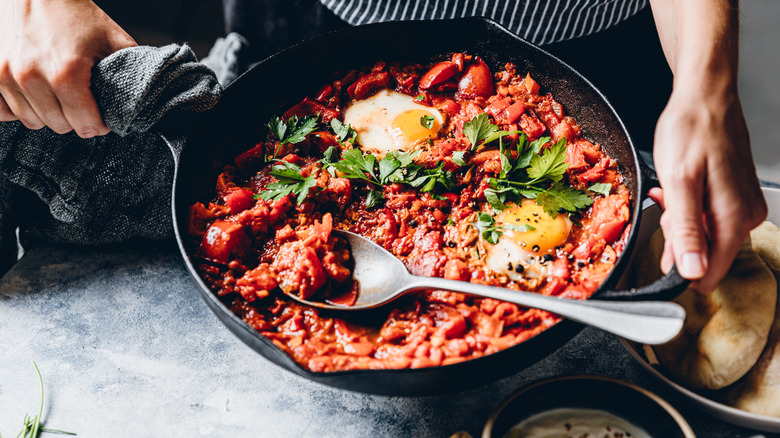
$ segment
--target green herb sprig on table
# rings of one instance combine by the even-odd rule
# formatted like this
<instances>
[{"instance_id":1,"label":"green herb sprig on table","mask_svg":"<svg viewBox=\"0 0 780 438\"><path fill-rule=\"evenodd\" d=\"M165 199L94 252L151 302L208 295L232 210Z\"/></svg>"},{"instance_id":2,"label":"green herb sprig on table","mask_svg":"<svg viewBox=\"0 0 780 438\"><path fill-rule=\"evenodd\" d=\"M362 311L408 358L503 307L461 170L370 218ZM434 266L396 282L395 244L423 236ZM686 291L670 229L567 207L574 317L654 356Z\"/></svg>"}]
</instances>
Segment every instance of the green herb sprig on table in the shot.
<instances>
[{"instance_id":1,"label":"green herb sprig on table","mask_svg":"<svg viewBox=\"0 0 780 438\"><path fill-rule=\"evenodd\" d=\"M38 413L36 416L32 417L25 415L23 424L23 428L15 438L38 438L41 433L63 434L64 435L76 436L76 433L53 429L43 428L41 426L41 419L43 408L44 392L42 378L36 363L33 360L32 364L35 370L38 380L40 391L40 401Z\"/></svg>"}]
</instances>

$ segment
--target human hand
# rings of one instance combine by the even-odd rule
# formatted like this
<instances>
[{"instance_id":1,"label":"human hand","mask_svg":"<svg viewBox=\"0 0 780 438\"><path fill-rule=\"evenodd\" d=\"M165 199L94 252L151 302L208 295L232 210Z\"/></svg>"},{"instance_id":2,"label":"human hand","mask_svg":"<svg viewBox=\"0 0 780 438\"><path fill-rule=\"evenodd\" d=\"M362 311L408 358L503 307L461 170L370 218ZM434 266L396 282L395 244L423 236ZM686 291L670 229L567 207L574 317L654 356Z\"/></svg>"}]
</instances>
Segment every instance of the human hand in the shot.
<instances>
[{"instance_id":1,"label":"human hand","mask_svg":"<svg viewBox=\"0 0 780 438\"><path fill-rule=\"evenodd\" d=\"M767 217L767 207L758 182L751 154L749 136L738 95L734 88L724 92L693 91L687 88L675 91L657 124L654 151L654 160L662 189L652 189L649 195L665 209L660 221L666 242L661 263L662 271L667 272L674 262L682 276L693 281L690 286L704 293L711 292L726 274L740 246L751 230Z\"/></svg>"},{"instance_id":2,"label":"human hand","mask_svg":"<svg viewBox=\"0 0 780 438\"><path fill-rule=\"evenodd\" d=\"M107 134L109 130L104 123L90 88L91 68L100 60L118 50L137 45L134 40L96 5L90 0L62 0L52 1L30 0L0 0L0 122L19 120L29 129L40 129L47 126L57 133L63 134L74 130L80 137L87 138Z\"/></svg>"}]
</instances>

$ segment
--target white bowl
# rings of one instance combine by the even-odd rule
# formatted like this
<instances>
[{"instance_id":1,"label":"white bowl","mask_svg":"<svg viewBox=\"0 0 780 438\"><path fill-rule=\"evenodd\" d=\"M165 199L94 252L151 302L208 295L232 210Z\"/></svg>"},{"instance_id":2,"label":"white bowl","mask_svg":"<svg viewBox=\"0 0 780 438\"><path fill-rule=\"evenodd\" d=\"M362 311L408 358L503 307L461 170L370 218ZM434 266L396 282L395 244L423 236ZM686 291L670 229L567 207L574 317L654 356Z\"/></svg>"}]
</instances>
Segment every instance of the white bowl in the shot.
<instances>
[{"instance_id":1,"label":"white bowl","mask_svg":"<svg viewBox=\"0 0 780 438\"><path fill-rule=\"evenodd\" d=\"M665 375L657 368L650 364L641 345L621 338L621 342L632 356L648 371L675 391L688 399L697 407L703 411L719 419L744 427L770 432L780 432L780 418L756 414L741 410L710 399L675 382ZM654 231L659 227L660 209L657 205L648 206L643 214L637 243L642 244L647 241ZM762 188L769 208L769 215L768 220L776 224L780 224L780 189L768 188ZM627 269L621 283L630 286L631 276L631 269ZM634 266L632 260L629 266Z\"/></svg>"}]
</instances>

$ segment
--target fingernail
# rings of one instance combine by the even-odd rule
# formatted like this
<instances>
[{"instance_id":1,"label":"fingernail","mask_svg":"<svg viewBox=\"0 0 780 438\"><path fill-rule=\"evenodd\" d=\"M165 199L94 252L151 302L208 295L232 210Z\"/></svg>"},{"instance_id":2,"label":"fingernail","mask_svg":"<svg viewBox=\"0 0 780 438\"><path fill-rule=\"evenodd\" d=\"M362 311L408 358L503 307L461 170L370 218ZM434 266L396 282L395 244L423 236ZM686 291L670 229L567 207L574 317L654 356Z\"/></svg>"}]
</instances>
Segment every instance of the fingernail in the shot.
<instances>
[{"instance_id":1,"label":"fingernail","mask_svg":"<svg viewBox=\"0 0 780 438\"><path fill-rule=\"evenodd\" d=\"M706 267L706 261L700 253L696 252L687 252L682 255L680 269L680 274L684 277L690 279L698 279L705 275Z\"/></svg>"}]
</instances>

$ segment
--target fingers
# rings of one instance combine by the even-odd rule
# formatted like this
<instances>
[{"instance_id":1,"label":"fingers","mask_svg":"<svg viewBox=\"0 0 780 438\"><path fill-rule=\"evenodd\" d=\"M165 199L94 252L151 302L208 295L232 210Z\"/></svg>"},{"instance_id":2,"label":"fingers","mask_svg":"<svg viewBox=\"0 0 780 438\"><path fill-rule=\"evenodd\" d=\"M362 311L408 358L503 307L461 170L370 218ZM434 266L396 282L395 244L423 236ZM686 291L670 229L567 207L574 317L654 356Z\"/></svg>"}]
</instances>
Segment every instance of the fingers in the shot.
<instances>
[{"instance_id":1,"label":"fingers","mask_svg":"<svg viewBox=\"0 0 780 438\"><path fill-rule=\"evenodd\" d=\"M52 82L52 88L58 99L63 116L81 138L90 138L106 134L111 131L104 123L98 107L90 88L90 78L91 66L85 61L75 61Z\"/></svg>"},{"instance_id":2,"label":"fingers","mask_svg":"<svg viewBox=\"0 0 780 438\"><path fill-rule=\"evenodd\" d=\"M704 183L703 178L688 175L704 175L704 171L698 172L694 171L689 174L678 172L667 185L675 190L666 190L663 194L663 203L666 208L661 221L662 226L666 240L672 242L669 248L681 277L692 280L697 280L703 277L708 269L708 245L705 231L702 220L704 192ZM668 253L666 261L668 266Z\"/></svg>"},{"instance_id":3,"label":"fingers","mask_svg":"<svg viewBox=\"0 0 780 438\"><path fill-rule=\"evenodd\" d=\"M0 96L0 122L6 122L18 120L18 119L10 108L5 101L1 94Z\"/></svg>"},{"instance_id":4,"label":"fingers","mask_svg":"<svg viewBox=\"0 0 780 438\"><path fill-rule=\"evenodd\" d=\"M0 107L0 121L20 120L28 129L36 130L47 126L57 133L62 134L75 130L80 137L87 138L106 134L110 131L103 122L100 112L89 87L89 77L91 66L86 60L70 63L57 74L47 76L39 69L33 66L16 72L7 67L0 77L0 93L3 103Z\"/></svg>"}]
</instances>

